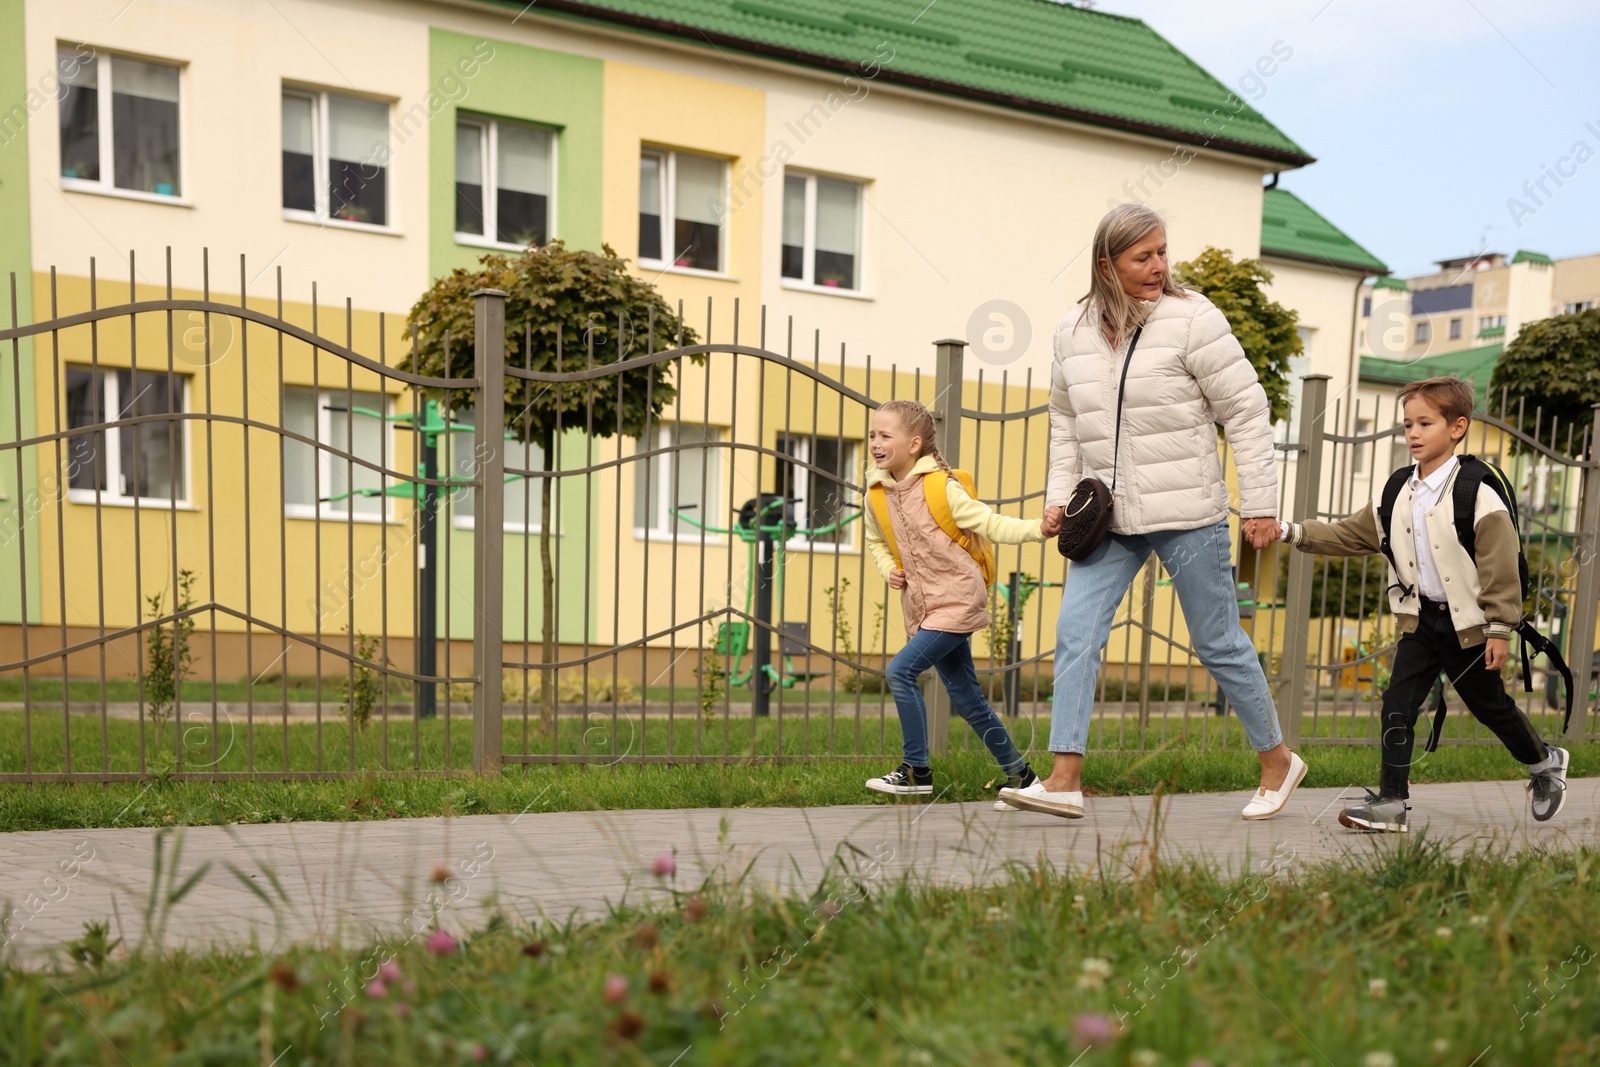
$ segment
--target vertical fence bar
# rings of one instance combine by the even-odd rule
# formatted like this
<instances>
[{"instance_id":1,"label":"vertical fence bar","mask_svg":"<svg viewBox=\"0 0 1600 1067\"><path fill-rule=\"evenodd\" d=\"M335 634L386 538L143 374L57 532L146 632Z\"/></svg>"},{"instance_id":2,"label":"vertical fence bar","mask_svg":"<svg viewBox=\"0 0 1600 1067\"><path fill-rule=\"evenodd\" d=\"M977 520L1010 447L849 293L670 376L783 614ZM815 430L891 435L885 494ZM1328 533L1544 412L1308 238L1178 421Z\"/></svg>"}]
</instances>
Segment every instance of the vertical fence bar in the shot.
<instances>
[{"instance_id":1,"label":"vertical fence bar","mask_svg":"<svg viewBox=\"0 0 1600 1067\"><path fill-rule=\"evenodd\" d=\"M1285 600L1285 632L1283 654L1283 688L1277 703L1281 729L1287 746L1297 747L1301 739L1301 719L1305 697L1305 675L1307 656L1307 637L1304 626L1308 625L1314 557L1302 552L1291 552ZM1329 375L1312 374L1302 377L1301 413L1298 459L1296 469L1294 518L1301 521L1317 516L1326 404Z\"/></svg>"},{"instance_id":2,"label":"vertical fence bar","mask_svg":"<svg viewBox=\"0 0 1600 1067\"><path fill-rule=\"evenodd\" d=\"M936 342L935 393L932 412L936 421L941 453L952 467L960 465L960 442L963 372L965 341L957 339L944 339ZM925 677L929 748L930 754L943 754L948 748L951 705L948 694L934 670Z\"/></svg>"},{"instance_id":3,"label":"vertical fence bar","mask_svg":"<svg viewBox=\"0 0 1600 1067\"><path fill-rule=\"evenodd\" d=\"M473 619L473 765L475 772L498 774L501 769L503 624L502 616L504 552L504 443L505 291L486 289L473 292L475 307L474 373L479 382L474 425L474 476L478 506L473 527L475 608Z\"/></svg>"},{"instance_id":4,"label":"vertical fence bar","mask_svg":"<svg viewBox=\"0 0 1600 1067\"><path fill-rule=\"evenodd\" d=\"M1567 661L1574 672L1575 700L1579 712L1567 725L1565 736L1569 743L1583 740L1588 730L1588 685L1596 628L1596 602L1600 597L1600 512L1600 464L1596 446L1600 441L1600 405L1595 405L1585 458L1592 465L1584 469L1577 543L1578 573L1567 644Z\"/></svg>"}]
</instances>

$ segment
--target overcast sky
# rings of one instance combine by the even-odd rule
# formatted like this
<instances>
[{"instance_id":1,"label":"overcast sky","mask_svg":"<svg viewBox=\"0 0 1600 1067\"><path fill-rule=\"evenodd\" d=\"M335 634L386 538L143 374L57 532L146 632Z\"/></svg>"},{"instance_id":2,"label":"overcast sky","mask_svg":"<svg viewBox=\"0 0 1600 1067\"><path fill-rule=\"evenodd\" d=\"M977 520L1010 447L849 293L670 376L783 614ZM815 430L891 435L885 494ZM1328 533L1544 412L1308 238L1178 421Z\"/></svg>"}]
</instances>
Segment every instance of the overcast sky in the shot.
<instances>
[{"instance_id":1,"label":"overcast sky","mask_svg":"<svg viewBox=\"0 0 1600 1067\"><path fill-rule=\"evenodd\" d=\"M1485 249L1509 254L1522 247L1560 257L1600 251L1600 3L1538 0L1229 0L1223 3L1165 0L1099 0L1099 10L1140 17L1231 88L1280 40L1293 51L1286 63L1246 98L1319 161L1283 175L1281 182L1404 276L1431 271L1433 261ZM1546 193L1522 189L1559 167L1574 176L1545 182ZM1594 156L1579 165L1575 153Z\"/></svg>"}]
</instances>

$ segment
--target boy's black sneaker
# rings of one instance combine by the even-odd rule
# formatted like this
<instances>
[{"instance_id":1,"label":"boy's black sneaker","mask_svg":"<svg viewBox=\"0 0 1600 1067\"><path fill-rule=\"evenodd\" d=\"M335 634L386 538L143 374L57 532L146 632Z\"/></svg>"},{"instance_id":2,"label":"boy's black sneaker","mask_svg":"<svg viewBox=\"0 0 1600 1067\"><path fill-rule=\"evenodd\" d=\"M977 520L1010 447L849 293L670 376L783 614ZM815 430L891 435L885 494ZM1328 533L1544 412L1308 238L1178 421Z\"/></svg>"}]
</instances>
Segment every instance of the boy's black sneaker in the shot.
<instances>
[{"instance_id":1,"label":"boy's black sneaker","mask_svg":"<svg viewBox=\"0 0 1600 1067\"><path fill-rule=\"evenodd\" d=\"M1407 804L1403 798L1383 797L1368 789L1366 803L1342 810L1338 818L1340 824L1349 828L1373 832L1408 833Z\"/></svg>"},{"instance_id":2,"label":"boy's black sneaker","mask_svg":"<svg viewBox=\"0 0 1600 1067\"><path fill-rule=\"evenodd\" d=\"M1024 789L1038 782L1037 776L1030 766L1025 765L1019 774L1011 776L1004 781L998 784L996 788ZM993 810L1000 812L1020 810L1002 800L996 799Z\"/></svg>"},{"instance_id":3,"label":"boy's black sneaker","mask_svg":"<svg viewBox=\"0 0 1600 1067\"><path fill-rule=\"evenodd\" d=\"M900 766L890 773L866 781L866 787L871 790L894 795L931 794L933 790L933 779L931 768L914 768L904 761Z\"/></svg>"},{"instance_id":4,"label":"boy's black sneaker","mask_svg":"<svg viewBox=\"0 0 1600 1067\"><path fill-rule=\"evenodd\" d=\"M1562 808L1564 802L1569 755L1567 750L1553 746L1548 746L1548 755L1554 762L1552 766L1531 776L1527 787L1531 795L1531 814L1536 821L1548 821Z\"/></svg>"}]
</instances>

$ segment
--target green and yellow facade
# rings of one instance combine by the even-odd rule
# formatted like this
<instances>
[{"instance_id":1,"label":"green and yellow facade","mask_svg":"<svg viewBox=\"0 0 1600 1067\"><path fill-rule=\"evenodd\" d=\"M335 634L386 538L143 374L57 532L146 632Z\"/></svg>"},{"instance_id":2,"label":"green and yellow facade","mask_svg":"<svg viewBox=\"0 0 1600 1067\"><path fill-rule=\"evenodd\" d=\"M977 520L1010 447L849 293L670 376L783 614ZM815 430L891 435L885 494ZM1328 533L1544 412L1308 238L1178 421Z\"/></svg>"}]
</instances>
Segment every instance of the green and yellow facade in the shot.
<instances>
[{"instance_id":1,"label":"green and yellow facade","mask_svg":"<svg viewBox=\"0 0 1600 1067\"><path fill-rule=\"evenodd\" d=\"M676 22L646 2L503 4L284 2L252 8L65 0L0 0L3 97L25 102L0 120L0 268L14 273L21 322L165 295L245 303L395 366L406 350L405 313L436 276L473 265L488 248L456 233L459 117L549 130L553 154L549 234L572 246L640 253L641 153L687 153L726 165L719 270L648 269L658 289L703 336L744 343L790 352L870 396L932 394L934 339L981 334L997 298L1022 311L1020 347L989 363L968 352L964 407L1013 411L1044 402L1053 325L1087 286L1087 264L1073 256L1110 200L1137 196L1172 214L1175 260L1213 244L1243 255L1263 254L1264 175L1312 162L1291 139L1139 21L1025 0L952 5L816 0L800 9L720 0L695 0ZM230 422L188 422L185 501L175 508L97 506L57 491L65 467L52 445L0 454L7 542L0 549L0 659L17 659L24 618L34 652L133 624L151 593L171 589L174 568L195 573L197 599L219 604L217 674L238 677L279 655L280 637L245 624L249 615L300 634L384 633L403 646L416 629L409 502L395 502L382 523L286 514L279 434ZM20 342L0 377L0 440L13 441L65 426L64 367L165 368L187 375L190 410L274 422L284 387L386 391L392 412L412 409L412 393L264 326L212 321L182 313L117 319ZM563 568L558 630L564 648L608 646L698 615L744 573L744 546L637 536L631 464L617 483L564 484L555 521ZM132 196L63 179L56 55L75 48L179 68L181 180L168 196ZM284 91L383 102L389 115L384 225L308 220L284 209ZM729 376L719 358L683 370L684 420L758 434L768 449L784 434L844 438L864 460L865 411L855 404L799 402L782 374ZM842 293L785 277L785 176L848 179L859 191L857 285ZM791 551L782 612L824 642L838 573L860 577L847 603L857 635L873 631L873 605L891 598L853 541ZM1001 431L968 429L962 457L989 496L1016 499L1043 483L1045 419ZM439 627L463 671L472 620L472 530L456 522L442 529ZM539 640L540 586L537 538L517 531L506 535L506 640ZM718 492L733 503L775 487L772 462L727 451ZM1149 60L1162 89L1129 84L1095 62L1107 33ZM569 436L558 445L562 467L630 453L633 443ZM1036 549L1002 559L1002 567L1060 579L1060 559ZM410 434L394 433L387 444L389 467L410 470L417 460ZM136 673L136 653L124 642L108 654L107 673ZM644 610L633 591L677 568L676 596L654 584ZM1025 655L1051 645L1050 625L1024 627ZM99 650L73 657L73 672L99 674ZM1046 590L1028 609L1053 619L1057 604ZM892 651L901 637L892 601L884 641ZM673 639L678 649L711 639L709 629ZM672 670L692 682L693 655ZM639 669L668 668L666 650ZM1343 299L1307 300L1349 313Z\"/></svg>"}]
</instances>

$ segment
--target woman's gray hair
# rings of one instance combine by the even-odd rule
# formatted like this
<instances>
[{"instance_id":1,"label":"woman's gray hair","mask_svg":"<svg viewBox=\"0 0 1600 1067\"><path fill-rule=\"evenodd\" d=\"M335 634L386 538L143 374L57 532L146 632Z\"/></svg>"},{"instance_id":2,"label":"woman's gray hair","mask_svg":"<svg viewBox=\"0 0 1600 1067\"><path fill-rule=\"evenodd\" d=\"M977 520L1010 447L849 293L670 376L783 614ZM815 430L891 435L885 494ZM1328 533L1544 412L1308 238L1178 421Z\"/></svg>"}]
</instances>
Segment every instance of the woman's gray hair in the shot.
<instances>
[{"instance_id":1,"label":"woman's gray hair","mask_svg":"<svg viewBox=\"0 0 1600 1067\"><path fill-rule=\"evenodd\" d=\"M1143 322L1144 311L1137 300L1126 293L1118 280L1112 265L1117 257L1158 228L1165 231L1165 220L1157 211L1141 203L1126 203L1112 208L1100 221L1094 233L1092 244L1091 287L1078 303L1088 305L1078 324L1095 316L1103 328L1111 332L1114 347L1127 332ZM1164 279L1163 294L1183 298L1186 291L1174 281L1170 269Z\"/></svg>"}]
</instances>

